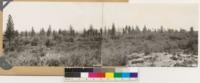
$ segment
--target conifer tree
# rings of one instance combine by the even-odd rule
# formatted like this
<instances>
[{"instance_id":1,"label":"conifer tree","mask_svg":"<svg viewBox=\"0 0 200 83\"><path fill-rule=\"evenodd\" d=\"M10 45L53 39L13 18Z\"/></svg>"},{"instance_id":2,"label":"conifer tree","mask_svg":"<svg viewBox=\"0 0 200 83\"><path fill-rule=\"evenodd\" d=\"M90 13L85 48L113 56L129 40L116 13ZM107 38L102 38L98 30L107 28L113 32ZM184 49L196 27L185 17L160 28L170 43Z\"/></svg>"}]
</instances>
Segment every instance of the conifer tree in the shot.
<instances>
[{"instance_id":1,"label":"conifer tree","mask_svg":"<svg viewBox=\"0 0 200 83\"><path fill-rule=\"evenodd\" d=\"M15 37L15 33L13 20L11 15L10 14L8 18L7 27L5 33L5 37L9 44L8 48L11 44L11 42Z\"/></svg>"},{"instance_id":2,"label":"conifer tree","mask_svg":"<svg viewBox=\"0 0 200 83\"><path fill-rule=\"evenodd\" d=\"M83 37L86 37L87 36L87 32L85 28L84 27L83 33Z\"/></svg>"},{"instance_id":3,"label":"conifer tree","mask_svg":"<svg viewBox=\"0 0 200 83\"><path fill-rule=\"evenodd\" d=\"M107 35L107 27L105 25L104 30L104 35Z\"/></svg>"},{"instance_id":4,"label":"conifer tree","mask_svg":"<svg viewBox=\"0 0 200 83\"><path fill-rule=\"evenodd\" d=\"M124 28L123 29L123 34L126 34L126 32Z\"/></svg>"},{"instance_id":5,"label":"conifer tree","mask_svg":"<svg viewBox=\"0 0 200 83\"><path fill-rule=\"evenodd\" d=\"M62 30L60 28L58 31L58 34L62 35L60 34L62 34Z\"/></svg>"},{"instance_id":6,"label":"conifer tree","mask_svg":"<svg viewBox=\"0 0 200 83\"><path fill-rule=\"evenodd\" d=\"M190 34L193 34L194 32L194 31L193 27L190 27Z\"/></svg>"},{"instance_id":7,"label":"conifer tree","mask_svg":"<svg viewBox=\"0 0 200 83\"><path fill-rule=\"evenodd\" d=\"M101 27L100 29L100 35L104 34L103 33L103 29Z\"/></svg>"},{"instance_id":8,"label":"conifer tree","mask_svg":"<svg viewBox=\"0 0 200 83\"><path fill-rule=\"evenodd\" d=\"M35 36L35 31L33 27L32 26L31 35L32 37Z\"/></svg>"},{"instance_id":9,"label":"conifer tree","mask_svg":"<svg viewBox=\"0 0 200 83\"><path fill-rule=\"evenodd\" d=\"M75 32L72 26L70 24L70 36L74 36L75 34Z\"/></svg>"},{"instance_id":10,"label":"conifer tree","mask_svg":"<svg viewBox=\"0 0 200 83\"><path fill-rule=\"evenodd\" d=\"M131 26L128 26L128 32L130 35L131 31Z\"/></svg>"},{"instance_id":11,"label":"conifer tree","mask_svg":"<svg viewBox=\"0 0 200 83\"><path fill-rule=\"evenodd\" d=\"M91 24L90 27L88 31L88 35L91 36L95 35L94 34L93 30L93 26Z\"/></svg>"},{"instance_id":12,"label":"conifer tree","mask_svg":"<svg viewBox=\"0 0 200 83\"><path fill-rule=\"evenodd\" d=\"M139 26L135 25L137 26L134 28L136 28L136 32L139 33L140 31Z\"/></svg>"},{"instance_id":13,"label":"conifer tree","mask_svg":"<svg viewBox=\"0 0 200 83\"><path fill-rule=\"evenodd\" d=\"M143 29L143 32L147 32L147 29L146 24Z\"/></svg>"},{"instance_id":14,"label":"conifer tree","mask_svg":"<svg viewBox=\"0 0 200 83\"><path fill-rule=\"evenodd\" d=\"M42 29L41 29L39 34L41 35L39 36L45 36L45 31L43 27Z\"/></svg>"},{"instance_id":15,"label":"conifer tree","mask_svg":"<svg viewBox=\"0 0 200 83\"><path fill-rule=\"evenodd\" d=\"M113 22L112 26L111 33L110 33L113 38L116 34L115 24Z\"/></svg>"},{"instance_id":16,"label":"conifer tree","mask_svg":"<svg viewBox=\"0 0 200 83\"><path fill-rule=\"evenodd\" d=\"M51 26L49 24L49 27L47 31L47 36L50 36L51 34Z\"/></svg>"},{"instance_id":17,"label":"conifer tree","mask_svg":"<svg viewBox=\"0 0 200 83\"><path fill-rule=\"evenodd\" d=\"M28 31L25 31L24 33L26 38L27 36L28 38Z\"/></svg>"},{"instance_id":18,"label":"conifer tree","mask_svg":"<svg viewBox=\"0 0 200 83\"><path fill-rule=\"evenodd\" d=\"M163 27L162 25L160 28L160 32L163 33L164 32Z\"/></svg>"}]
</instances>

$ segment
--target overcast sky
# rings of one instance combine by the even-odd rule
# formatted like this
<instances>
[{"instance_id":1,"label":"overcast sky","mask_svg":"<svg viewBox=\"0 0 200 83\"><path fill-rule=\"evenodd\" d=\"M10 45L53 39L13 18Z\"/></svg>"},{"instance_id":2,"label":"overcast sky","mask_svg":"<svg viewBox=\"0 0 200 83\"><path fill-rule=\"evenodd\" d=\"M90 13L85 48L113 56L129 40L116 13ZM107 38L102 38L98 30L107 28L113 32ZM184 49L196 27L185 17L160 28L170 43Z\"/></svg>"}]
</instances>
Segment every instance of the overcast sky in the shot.
<instances>
[{"instance_id":1,"label":"overcast sky","mask_svg":"<svg viewBox=\"0 0 200 83\"><path fill-rule=\"evenodd\" d=\"M99 28L103 26L111 26L114 22L118 28L127 25L138 25L142 28L145 24L146 25L151 28L154 28L159 27L162 25L165 27L178 29L180 28L189 29L190 26L194 26L197 30L198 18L198 5L196 4L139 4L117 3L109 3L102 5L102 3L71 3L67 2L63 3L57 2L47 2L44 3L40 2L13 2L10 4L4 9L3 13L3 17L4 31L5 29L8 18L8 15L11 14L13 18L15 27L16 30L20 31L31 30L32 25L35 29L37 31L43 27L47 29L49 25L51 25L53 30L54 29L69 29L69 25L71 24L76 30L82 31L84 29L82 28L87 28L92 24L95 28Z\"/></svg>"}]
</instances>

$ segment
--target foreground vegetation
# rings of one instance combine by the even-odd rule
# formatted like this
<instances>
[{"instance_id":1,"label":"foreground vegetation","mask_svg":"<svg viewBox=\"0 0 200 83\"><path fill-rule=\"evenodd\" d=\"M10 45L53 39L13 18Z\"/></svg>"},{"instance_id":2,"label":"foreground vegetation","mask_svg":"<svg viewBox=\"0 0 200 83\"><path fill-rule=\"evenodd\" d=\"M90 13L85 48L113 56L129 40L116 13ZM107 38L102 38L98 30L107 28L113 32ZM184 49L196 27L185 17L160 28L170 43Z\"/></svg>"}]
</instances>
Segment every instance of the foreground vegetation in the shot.
<instances>
[{"instance_id":1,"label":"foreground vegetation","mask_svg":"<svg viewBox=\"0 0 200 83\"><path fill-rule=\"evenodd\" d=\"M92 25L88 29L84 29L81 33L74 30L72 26L69 26L69 28L64 30L53 30L51 26L49 26L47 32L43 27L39 32L35 32L34 28L33 26L31 31L23 31L19 32L13 28L14 26L11 15L9 18L7 25L7 28L4 34L4 53L7 60L10 64L18 66L93 66L97 65L112 66L197 66L198 44L198 32L191 27L189 31L182 29L178 30L170 29L164 29L163 25L160 28L152 30L147 27L129 26L119 27L122 29L117 31L115 24L110 27L97 29L94 29Z\"/></svg>"},{"instance_id":2,"label":"foreground vegetation","mask_svg":"<svg viewBox=\"0 0 200 83\"><path fill-rule=\"evenodd\" d=\"M190 32L183 29L177 30L170 29L164 30L162 25L160 29L156 30L149 30L145 27L141 30L140 31L137 27L132 29L128 26L124 28L123 33L120 33L119 35L112 39L106 38L102 41L102 59L103 65L108 66L138 66L197 66L198 46L198 32L193 30L193 27L190 28ZM189 56L186 59L185 55ZM168 63L173 62L172 65Z\"/></svg>"}]
</instances>

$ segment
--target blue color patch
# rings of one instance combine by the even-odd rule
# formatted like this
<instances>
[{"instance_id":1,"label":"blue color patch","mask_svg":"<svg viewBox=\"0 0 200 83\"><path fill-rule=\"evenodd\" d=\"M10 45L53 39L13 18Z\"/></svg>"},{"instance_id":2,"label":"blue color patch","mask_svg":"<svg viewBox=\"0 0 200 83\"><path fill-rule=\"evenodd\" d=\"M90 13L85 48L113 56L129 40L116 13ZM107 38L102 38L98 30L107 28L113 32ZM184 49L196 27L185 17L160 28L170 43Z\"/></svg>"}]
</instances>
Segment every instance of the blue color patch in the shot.
<instances>
[{"instance_id":1,"label":"blue color patch","mask_svg":"<svg viewBox=\"0 0 200 83\"><path fill-rule=\"evenodd\" d=\"M130 77L133 78L137 78L138 77L138 73L130 73Z\"/></svg>"}]
</instances>

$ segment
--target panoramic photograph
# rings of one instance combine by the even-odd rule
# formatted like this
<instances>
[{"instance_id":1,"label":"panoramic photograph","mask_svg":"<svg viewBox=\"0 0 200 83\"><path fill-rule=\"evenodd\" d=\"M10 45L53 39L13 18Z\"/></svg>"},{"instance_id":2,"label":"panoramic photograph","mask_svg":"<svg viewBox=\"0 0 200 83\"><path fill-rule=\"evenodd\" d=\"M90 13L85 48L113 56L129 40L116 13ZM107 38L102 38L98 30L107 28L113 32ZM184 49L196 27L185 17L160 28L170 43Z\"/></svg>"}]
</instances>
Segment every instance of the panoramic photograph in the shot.
<instances>
[{"instance_id":1,"label":"panoramic photograph","mask_svg":"<svg viewBox=\"0 0 200 83\"><path fill-rule=\"evenodd\" d=\"M103 20L105 28L103 31L102 50L101 54L102 56L102 62L104 66L123 66L144 67L198 67L198 5L196 4L154 4L155 3L149 4L117 4L107 3L104 7L104 11Z\"/></svg>"},{"instance_id":2,"label":"panoramic photograph","mask_svg":"<svg viewBox=\"0 0 200 83\"><path fill-rule=\"evenodd\" d=\"M198 67L198 4L152 4L139 4L117 3L68 3L50 2L46 3L28 2L12 2L7 6L3 12L3 43L4 55L3 55L8 63L14 66L60 66L71 67L106 66L119 66L142 67Z\"/></svg>"}]
</instances>

